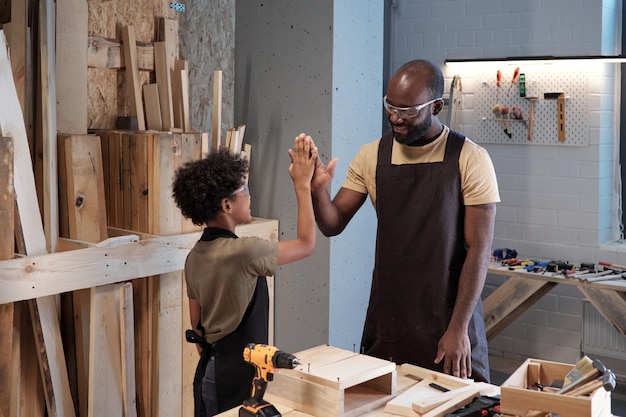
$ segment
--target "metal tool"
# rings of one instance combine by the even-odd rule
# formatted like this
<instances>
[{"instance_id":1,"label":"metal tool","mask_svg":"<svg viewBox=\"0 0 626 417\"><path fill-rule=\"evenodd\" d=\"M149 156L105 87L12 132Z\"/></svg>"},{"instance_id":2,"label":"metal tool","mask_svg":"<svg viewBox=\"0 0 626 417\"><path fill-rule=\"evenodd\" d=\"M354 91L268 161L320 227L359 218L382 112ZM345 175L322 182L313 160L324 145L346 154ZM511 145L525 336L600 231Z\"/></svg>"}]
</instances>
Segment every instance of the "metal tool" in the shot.
<instances>
[{"instance_id":1,"label":"metal tool","mask_svg":"<svg viewBox=\"0 0 626 417\"><path fill-rule=\"evenodd\" d=\"M553 92L548 93L544 93L544 99L557 99L557 126L558 142L565 142L565 93L561 92L559 93Z\"/></svg>"},{"instance_id":2,"label":"metal tool","mask_svg":"<svg viewBox=\"0 0 626 417\"><path fill-rule=\"evenodd\" d=\"M601 377L581 385L575 390L571 391L568 395L573 396L585 395L589 394L598 389L602 387L607 391L611 391L615 390L616 386L616 378L614 374L611 370L607 370Z\"/></svg>"},{"instance_id":3,"label":"metal tool","mask_svg":"<svg viewBox=\"0 0 626 417\"><path fill-rule=\"evenodd\" d=\"M527 100L529 100L529 105L528 126L528 135L527 137L528 141L532 141L533 135L534 117L534 113L535 103L538 99L538 97L526 97Z\"/></svg>"},{"instance_id":4,"label":"metal tool","mask_svg":"<svg viewBox=\"0 0 626 417\"><path fill-rule=\"evenodd\" d=\"M450 88L450 92L448 100L448 111L447 120L446 124L453 130L460 130L460 126L459 119L462 95L462 90L461 79L459 75L455 75L452 80Z\"/></svg>"},{"instance_id":5,"label":"metal tool","mask_svg":"<svg viewBox=\"0 0 626 417\"><path fill-rule=\"evenodd\" d=\"M251 343L244 348L243 355L244 360L254 366L256 370L255 376L252 382L252 395L250 399L245 400L239 410L239 417L278 417L282 416L278 410L270 403L262 399L263 398L268 382L273 380L273 374L276 368L294 369L299 363L298 358L292 354L284 352L273 346L262 344L257 344Z\"/></svg>"}]
</instances>

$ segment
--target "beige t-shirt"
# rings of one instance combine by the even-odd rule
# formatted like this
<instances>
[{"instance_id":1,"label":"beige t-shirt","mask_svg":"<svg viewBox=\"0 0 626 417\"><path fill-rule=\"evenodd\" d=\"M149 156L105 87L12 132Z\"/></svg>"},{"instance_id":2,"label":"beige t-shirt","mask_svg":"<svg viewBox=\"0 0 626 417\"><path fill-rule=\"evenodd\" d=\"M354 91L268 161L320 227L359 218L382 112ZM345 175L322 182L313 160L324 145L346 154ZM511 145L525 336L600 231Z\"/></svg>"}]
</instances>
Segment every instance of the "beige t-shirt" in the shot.
<instances>
[{"instance_id":1,"label":"beige t-shirt","mask_svg":"<svg viewBox=\"0 0 626 417\"><path fill-rule=\"evenodd\" d=\"M278 243L255 237L242 237L237 239L227 238L218 238L214 240L197 242L188 255L185 265L185 276L188 297L197 300L201 307L201 322L205 330L205 339L210 343L214 343L234 331L241 321L255 290L258 276L270 276L275 274L278 257Z\"/></svg>"},{"instance_id":2,"label":"beige t-shirt","mask_svg":"<svg viewBox=\"0 0 626 417\"><path fill-rule=\"evenodd\" d=\"M495 171L491 159L485 149L466 138L460 154L459 161L463 201L466 206L500 202L500 199ZM372 204L376 208L376 168L380 139L362 146L349 165L346 178L342 187L365 194L369 194ZM401 144L394 140L392 151L392 164L397 165L436 162L443 162L449 129L445 125L443 131L437 139L424 146L410 146Z\"/></svg>"}]
</instances>

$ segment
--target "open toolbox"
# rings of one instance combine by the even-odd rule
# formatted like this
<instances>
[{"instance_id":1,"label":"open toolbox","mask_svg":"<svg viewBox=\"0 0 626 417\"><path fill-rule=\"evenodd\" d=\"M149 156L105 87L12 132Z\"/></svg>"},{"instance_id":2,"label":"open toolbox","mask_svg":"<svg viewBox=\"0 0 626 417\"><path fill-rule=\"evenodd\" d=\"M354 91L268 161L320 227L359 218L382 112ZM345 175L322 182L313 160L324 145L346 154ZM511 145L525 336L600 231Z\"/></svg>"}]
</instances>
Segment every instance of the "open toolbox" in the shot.
<instances>
[{"instance_id":1,"label":"open toolbox","mask_svg":"<svg viewBox=\"0 0 626 417\"><path fill-rule=\"evenodd\" d=\"M534 359L527 359L501 386L501 411L503 416L523 416L527 415L538 416L546 415L535 411L549 412L566 417L611 417L611 392L601 387L586 395L577 395L559 394L554 392L542 391L535 384L539 384L548 387L559 381L564 381L567 374L573 369L575 365Z\"/></svg>"}]
</instances>

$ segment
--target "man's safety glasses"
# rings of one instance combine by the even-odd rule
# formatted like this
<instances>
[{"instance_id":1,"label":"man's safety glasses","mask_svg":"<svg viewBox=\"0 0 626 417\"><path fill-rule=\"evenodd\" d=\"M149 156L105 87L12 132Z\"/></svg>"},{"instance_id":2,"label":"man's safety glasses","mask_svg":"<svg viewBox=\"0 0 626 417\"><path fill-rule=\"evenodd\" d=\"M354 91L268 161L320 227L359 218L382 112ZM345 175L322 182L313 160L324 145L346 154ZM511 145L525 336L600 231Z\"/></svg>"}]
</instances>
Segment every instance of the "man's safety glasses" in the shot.
<instances>
[{"instance_id":1,"label":"man's safety glasses","mask_svg":"<svg viewBox=\"0 0 626 417\"><path fill-rule=\"evenodd\" d=\"M387 100L386 94L383 99L384 106L386 111L390 114L395 113L399 118L406 119L412 118L417 116L422 109L435 102L444 99L440 98L436 98L425 103L412 107L397 107L390 104Z\"/></svg>"}]
</instances>

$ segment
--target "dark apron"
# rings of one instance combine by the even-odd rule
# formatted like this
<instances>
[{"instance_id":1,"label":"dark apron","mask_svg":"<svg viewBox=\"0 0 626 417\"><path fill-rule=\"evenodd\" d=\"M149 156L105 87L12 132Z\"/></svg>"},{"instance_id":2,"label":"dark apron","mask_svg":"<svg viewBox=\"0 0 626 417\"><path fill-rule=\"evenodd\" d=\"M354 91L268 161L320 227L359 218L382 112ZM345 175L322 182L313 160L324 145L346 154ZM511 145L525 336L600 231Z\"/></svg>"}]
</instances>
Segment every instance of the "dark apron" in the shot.
<instances>
[{"instance_id":1,"label":"dark apron","mask_svg":"<svg viewBox=\"0 0 626 417\"><path fill-rule=\"evenodd\" d=\"M384 135L379 146L376 176L378 226L375 263L369 304L363 333L362 346L366 354L400 363L408 363L442 372L444 361L434 364L439 341L447 328L456 299L459 279L466 254L463 230L464 216L459 165L459 156L465 137L451 130L447 142L444 160L440 162L400 165L391 165L393 134ZM472 348L472 378L477 381L489 381L488 354L481 302L478 302L469 325L469 336Z\"/></svg>"},{"instance_id":2,"label":"dark apron","mask_svg":"<svg viewBox=\"0 0 626 417\"><path fill-rule=\"evenodd\" d=\"M266 277L259 275L254 294L238 327L231 333L213 344L212 353L215 357L215 373L218 404L218 412L220 413L242 404L244 400L251 397L252 380L255 374L255 367L243 360L243 349L250 343L257 343L268 344L269 296ZM237 238L237 236L224 229L206 228L201 240L212 240L218 237L224 237ZM196 369L196 378L200 377L200 384L207 361L200 359L198 367L203 366L202 370Z\"/></svg>"}]
</instances>

